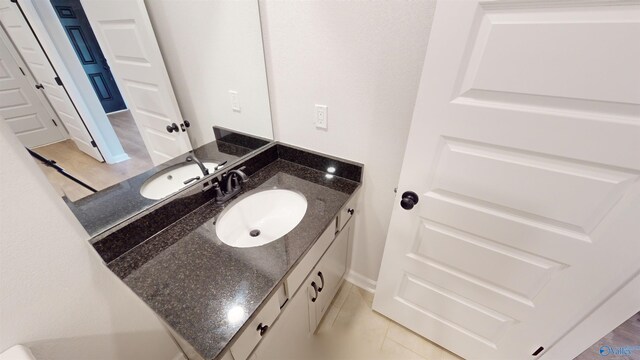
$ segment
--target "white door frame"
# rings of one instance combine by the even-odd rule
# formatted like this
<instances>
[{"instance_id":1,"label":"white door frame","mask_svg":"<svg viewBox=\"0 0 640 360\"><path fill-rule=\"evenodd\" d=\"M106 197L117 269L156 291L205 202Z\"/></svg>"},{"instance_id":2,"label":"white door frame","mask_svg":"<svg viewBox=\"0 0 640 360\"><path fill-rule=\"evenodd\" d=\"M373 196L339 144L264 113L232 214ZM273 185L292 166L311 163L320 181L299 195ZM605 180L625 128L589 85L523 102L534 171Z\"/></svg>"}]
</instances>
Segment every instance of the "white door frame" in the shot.
<instances>
[{"instance_id":1,"label":"white door frame","mask_svg":"<svg viewBox=\"0 0 640 360\"><path fill-rule=\"evenodd\" d=\"M48 0L17 0L27 21L59 77L62 81L69 97L73 103L77 112L91 135L106 163L117 163L129 159L98 100L92 87L88 80L66 35L55 13L53 8ZM9 0L0 0L4 2L9 2Z\"/></svg>"},{"instance_id":2,"label":"white door frame","mask_svg":"<svg viewBox=\"0 0 640 360\"><path fill-rule=\"evenodd\" d=\"M79 150L99 161L105 161L98 147L61 80L58 74L30 24L19 2L15 1L0 0L0 13L3 27L36 80L39 84L39 88L49 101L68 131L71 138Z\"/></svg>"}]
</instances>

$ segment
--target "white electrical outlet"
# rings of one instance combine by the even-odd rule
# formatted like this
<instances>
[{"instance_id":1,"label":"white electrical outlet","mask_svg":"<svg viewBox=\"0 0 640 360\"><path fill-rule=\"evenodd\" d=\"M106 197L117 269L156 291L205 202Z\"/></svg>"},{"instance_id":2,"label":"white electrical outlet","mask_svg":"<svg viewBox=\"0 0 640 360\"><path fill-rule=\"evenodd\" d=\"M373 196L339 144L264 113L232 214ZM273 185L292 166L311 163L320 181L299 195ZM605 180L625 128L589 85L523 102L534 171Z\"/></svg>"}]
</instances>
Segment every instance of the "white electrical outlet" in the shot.
<instances>
[{"instance_id":1,"label":"white electrical outlet","mask_svg":"<svg viewBox=\"0 0 640 360\"><path fill-rule=\"evenodd\" d=\"M327 129L328 127L328 107L325 105L319 105L315 104L316 113L315 124L316 128L321 129Z\"/></svg>"},{"instance_id":2,"label":"white electrical outlet","mask_svg":"<svg viewBox=\"0 0 640 360\"><path fill-rule=\"evenodd\" d=\"M229 90L230 97L231 101L231 107L232 111L237 112L241 112L241 109L239 103L239 98L238 93L237 91Z\"/></svg>"}]
</instances>

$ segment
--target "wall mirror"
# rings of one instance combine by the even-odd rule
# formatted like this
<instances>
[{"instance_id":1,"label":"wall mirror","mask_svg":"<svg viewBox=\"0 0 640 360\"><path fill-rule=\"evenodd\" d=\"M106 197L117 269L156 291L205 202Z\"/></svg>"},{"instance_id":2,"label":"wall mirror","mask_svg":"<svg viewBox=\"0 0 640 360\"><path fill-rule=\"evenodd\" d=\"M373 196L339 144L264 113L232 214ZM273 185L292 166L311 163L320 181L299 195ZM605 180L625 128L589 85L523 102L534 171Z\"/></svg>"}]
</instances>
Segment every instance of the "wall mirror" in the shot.
<instances>
[{"instance_id":1,"label":"wall mirror","mask_svg":"<svg viewBox=\"0 0 640 360\"><path fill-rule=\"evenodd\" d=\"M214 174L268 143L273 137L258 1L140 0L0 0L0 118L17 137L91 235L95 235L151 207L182 188L194 186L209 173Z\"/></svg>"}]
</instances>

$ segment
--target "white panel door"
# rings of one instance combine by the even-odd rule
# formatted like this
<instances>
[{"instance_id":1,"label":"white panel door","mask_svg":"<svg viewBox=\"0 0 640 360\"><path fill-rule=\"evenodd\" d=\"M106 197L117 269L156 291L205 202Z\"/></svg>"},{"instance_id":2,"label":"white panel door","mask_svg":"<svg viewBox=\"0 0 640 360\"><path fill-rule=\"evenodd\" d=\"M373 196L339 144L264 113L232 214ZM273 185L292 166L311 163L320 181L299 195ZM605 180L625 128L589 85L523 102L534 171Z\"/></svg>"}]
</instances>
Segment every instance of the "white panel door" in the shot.
<instances>
[{"instance_id":1,"label":"white panel door","mask_svg":"<svg viewBox=\"0 0 640 360\"><path fill-rule=\"evenodd\" d=\"M49 102L68 131L71 138L80 150L99 161L105 161L97 148L92 143L93 139L76 110L64 87L57 84L56 79L57 75L48 60L38 41L20 11L17 5L9 0L0 0L0 22L30 70L37 82L43 86L42 90L45 94Z\"/></svg>"},{"instance_id":2,"label":"white panel door","mask_svg":"<svg viewBox=\"0 0 640 360\"><path fill-rule=\"evenodd\" d=\"M32 148L64 140L66 136L58 127L58 125L39 98L34 85L28 81L26 73L22 73L18 64L9 49L12 45L5 36L4 31L0 28L0 114L25 147Z\"/></svg>"},{"instance_id":3,"label":"white panel door","mask_svg":"<svg viewBox=\"0 0 640 360\"><path fill-rule=\"evenodd\" d=\"M153 162L157 165L180 155L192 149L188 136L185 129L180 130L183 125L183 121L157 41L149 18L143 0L83 0L82 4L106 58L120 87L123 92ZM175 123L180 129L169 134L167 126Z\"/></svg>"},{"instance_id":4,"label":"white panel door","mask_svg":"<svg viewBox=\"0 0 640 360\"><path fill-rule=\"evenodd\" d=\"M486 1L438 1L401 174L374 301L374 309L467 359L531 359L539 356L634 273L640 270L640 21L640 6L626 1ZM399 203L405 191L415 191L420 199L412 210L404 210Z\"/></svg>"}]
</instances>

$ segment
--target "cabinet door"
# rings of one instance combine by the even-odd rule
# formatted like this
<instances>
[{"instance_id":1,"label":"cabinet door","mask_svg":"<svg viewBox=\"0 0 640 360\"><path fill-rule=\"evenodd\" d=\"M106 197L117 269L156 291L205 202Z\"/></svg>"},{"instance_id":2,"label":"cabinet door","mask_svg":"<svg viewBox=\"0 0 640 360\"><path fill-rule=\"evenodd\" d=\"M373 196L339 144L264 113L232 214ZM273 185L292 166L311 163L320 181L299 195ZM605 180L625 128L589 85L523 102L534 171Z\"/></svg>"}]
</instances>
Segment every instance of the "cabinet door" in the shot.
<instances>
[{"instance_id":1,"label":"cabinet door","mask_svg":"<svg viewBox=\"0 0 640 360\"><path fill-rule=\"evenodd\" d=\"M249 360L293 360L308 359L319 350L313 340L313 334L319 322L329 306L337 291L346 270L349 244L354 221L350 220L336 237L334 241L316 266L304 281L298 290L281 311L280 316L274 323L253 353ZM323 289L318 292L319 287Z\"/></svg>"},{"instance_id":2,"label":"cabinet door","mask_svg":"<svg viewBox=\"0 0 640 360\"><path fill-rule=\"evenodd\" d=\"M314 280L318 286L318 298L314 305L316 323L312 326L313 331L317 325L321 320L324 314L331 303L346 270L349 239L349 234L353 227L351 220L337 236L330 248L329 248L312 273Z\"/></svg>"},{"instance_id":3,"label":"cabinet door","mask_svg":"<svg viewBox=\"0 0 640 360\"><path fill-rule=\"evenodd\" d=\"M299 290L288 302L282 311L280 316L269 331L262 340L256 349L251 359L260 360L270 360L305 359L309 358L312 350L309 326L309 306L310 302L307 287L303 286ZM303 284L311 283L310 276Z\"/></svg>"}]
</instances>

